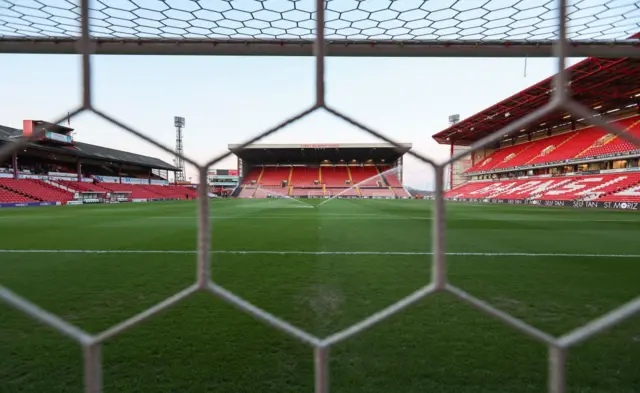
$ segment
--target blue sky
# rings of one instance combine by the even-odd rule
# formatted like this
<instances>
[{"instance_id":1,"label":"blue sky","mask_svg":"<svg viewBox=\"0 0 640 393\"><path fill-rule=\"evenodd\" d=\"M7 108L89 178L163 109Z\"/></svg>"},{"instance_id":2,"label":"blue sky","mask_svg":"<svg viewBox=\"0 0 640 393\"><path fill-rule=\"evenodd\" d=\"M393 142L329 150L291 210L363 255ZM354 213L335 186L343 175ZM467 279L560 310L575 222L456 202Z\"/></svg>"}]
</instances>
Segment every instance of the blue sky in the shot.
<instances>
[{"instance_id":1,"label":"blue sky","mask_svg":"<svg viewBox=\"0 0 640 393\"><path fill-rule=\"evenodd\" d=\"M93 56L94 99L96 107L168 146L175 146L174 115L186 117L184 144L186 155L201 163L226 150L229 143L238 143L309 107L314 99L314 60L309 58L111 56ZM443 160L448 154L448 148L435 143L430 135L447 127L448 114L458 113L464 118L552 74L556 66L552 59L528 59L527 78L524 74L524 59L440 59L328 58L327 63L327 99L331 106L398 141L413 143L415 151L436 160ZM73 55L0 55L0 124L21 129L23 119L53 120L79 105L81 91L80 57ZM327 114L311 115L260 143L314 143L375 142L375 138ZM172 156L91 114L83 114L71 120L77 140L159 157L171 163ZM414 159L407 159L404 168L406 184L417 187L431 187L433 171ZM218 168L236 168L235 159L228 159L214 166ZM187 174L195 180L195 171L188 167Z\"/></svg>"}]
</instances>

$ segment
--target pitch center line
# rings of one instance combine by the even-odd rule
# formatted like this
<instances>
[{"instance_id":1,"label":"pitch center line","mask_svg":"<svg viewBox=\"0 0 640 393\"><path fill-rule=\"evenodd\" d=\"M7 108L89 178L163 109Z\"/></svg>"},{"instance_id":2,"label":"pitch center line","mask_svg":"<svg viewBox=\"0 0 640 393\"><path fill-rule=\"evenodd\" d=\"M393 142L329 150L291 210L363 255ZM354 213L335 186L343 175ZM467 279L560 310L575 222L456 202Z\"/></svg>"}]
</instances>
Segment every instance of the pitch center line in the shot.
<instances>
[{"instance_id":1,"label":"pitch center line","mask_svg":"<svg viewBox=\"0 0 640 393\"><path fill-rule=\"evenodd\" d=\"M408 251L309 251L283 250L279 251L263 250L212 250L210 254L253 255L396 255L400 256L405 255L433 255L433 252ZM0 253L31 254L63 253L76 254L197 254L196 250L102 250L80 249L44 249L40 250L22 249L0 249ZM506 257L587 257L616 258L640 258L640 254L612 254L578 253L537 253L515 252L447 252L446 255L457 256L483 256Z\"/></svg>"}]
</instances>

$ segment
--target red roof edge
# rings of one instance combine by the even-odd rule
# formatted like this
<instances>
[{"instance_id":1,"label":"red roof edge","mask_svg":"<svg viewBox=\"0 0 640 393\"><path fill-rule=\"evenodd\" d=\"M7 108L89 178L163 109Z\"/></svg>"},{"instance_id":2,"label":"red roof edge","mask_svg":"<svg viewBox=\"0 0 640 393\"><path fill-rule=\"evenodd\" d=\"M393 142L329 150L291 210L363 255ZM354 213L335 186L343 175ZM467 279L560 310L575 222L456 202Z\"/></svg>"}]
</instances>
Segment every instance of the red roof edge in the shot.
<instances>
[{"instance_id":1,"label":"red roof edge","mask_svg":"<svg viewBox=\"0 0 640 393\"><path fill-rule=\"evenodd\" d=\"M555 72L554 74L532 85L521 90L502 100L497 103L490 106L461 120L463 122L471 118L472 118L503 104L522 94L531 89L541 87L551 82L555 75ZM593 58L587 58L566 69L570 71L583 65L590 61ZM440 139L442 134L446 133L452 128L456 126L453 125L431 136L435 139Z\"/></svg>"},{"instance_id":2,"label":"red roof edge","mask_svg":"<svg viewBox=\"0 0 640 393\"><path fill-rule=\"evenodd\" d=\"M463 122L501 105L522 94L531 89L538 88L550 83L554 77L556 73L555 73L550 76L500 101L472 115L468 116L460 122ZM447 127L447 128L441 131L432 135L432 137L435 141L442 144L441 140L445 138L444 134L446 134L458 124ZM595 58L589 57L567 68L570 72ZM627 38L630 39L640 39L640 32L639 32Z\"/></svg>"}]
</instances>

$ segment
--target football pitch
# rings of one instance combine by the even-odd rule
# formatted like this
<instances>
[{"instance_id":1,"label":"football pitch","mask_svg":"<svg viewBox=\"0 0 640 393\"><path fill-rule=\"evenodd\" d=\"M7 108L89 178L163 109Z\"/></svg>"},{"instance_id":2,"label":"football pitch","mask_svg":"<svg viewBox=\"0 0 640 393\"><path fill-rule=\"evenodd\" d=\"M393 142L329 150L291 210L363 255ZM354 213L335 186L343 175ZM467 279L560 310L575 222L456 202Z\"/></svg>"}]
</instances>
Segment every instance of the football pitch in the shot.
<instances>
[{"instance_id":1,"label":"football pitch","mask_svg":"<svg viewBox=\"0 0 640 393\"><path fill-rule=\"evenodd\" d=\"M223 199L211 201L212 252L211 261L212 280L257 306L320 338L349 327L429 283L431 271L432 203L418 200L332 200L314 209L322 200L257 199L253 200ZM177 202L8 209L0 210L0 284L90 333L98 333L137 314L194 283L196 274L197 202ZM637 212L449 203L447 207L447 265L449 283L554 336L562 335L640 295L640 216ZM545 392L548 348L446 293L437 293L330 349L330 384L332 392L453 392ZM248 315L208 293L198 292L166 311L107 341L102 350L104 392L312 392L314 371L312 348ZM0 302L0 392L82 392L82 352L78 344ZM640 393L640 318L636 316L570 350L567 362L567 391L579 393Z\"/></svg>"}]
</instances>

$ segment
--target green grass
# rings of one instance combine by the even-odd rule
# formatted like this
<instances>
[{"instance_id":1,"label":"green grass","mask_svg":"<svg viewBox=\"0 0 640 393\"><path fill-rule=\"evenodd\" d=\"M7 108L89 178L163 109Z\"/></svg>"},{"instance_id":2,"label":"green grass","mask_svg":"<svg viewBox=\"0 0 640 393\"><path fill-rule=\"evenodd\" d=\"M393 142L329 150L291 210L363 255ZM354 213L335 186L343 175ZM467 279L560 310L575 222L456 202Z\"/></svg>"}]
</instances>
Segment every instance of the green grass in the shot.
<instances>
[{"instance_id":1,"label":"green grass","mask_svg":"<svg viewBox=\"0 0 640 393\"><path fill-rule=\"evenodd\" d=\"M540 392L546 390L547 348L448 295L438 293L331 350L331 387L333 392ZM199 293L104 344L104 392L309 392L313 390L312 349L205 293ZM212 279L246 300L322 338L343 329L420 288L430 280L430 255L242 254L213 253ZM431 250L431 205L428 201L335 200L313 209L291 200L215 200L211 202L213 250L427 252ZM0 253L0 283L81 328L94 334L138 313L195 282L196 255L191 253L113 254L33 253ZM450 283L554 335L564 334L640 294L640 262L637 258L558 256L451 256L447 256ZM446 251L491 253L640 254L640 214L631 212L494 205L449 204L447 211ZM197 206L192 202L19 209L0 210L0 249L79 250L196 250ZM82 390L82 362L80 346L0 302L0 392L77 392ZM571 350L568 362L569 391L585 393L640 393L640 318L635 317Z\"/></svg>"}]
</instances>

